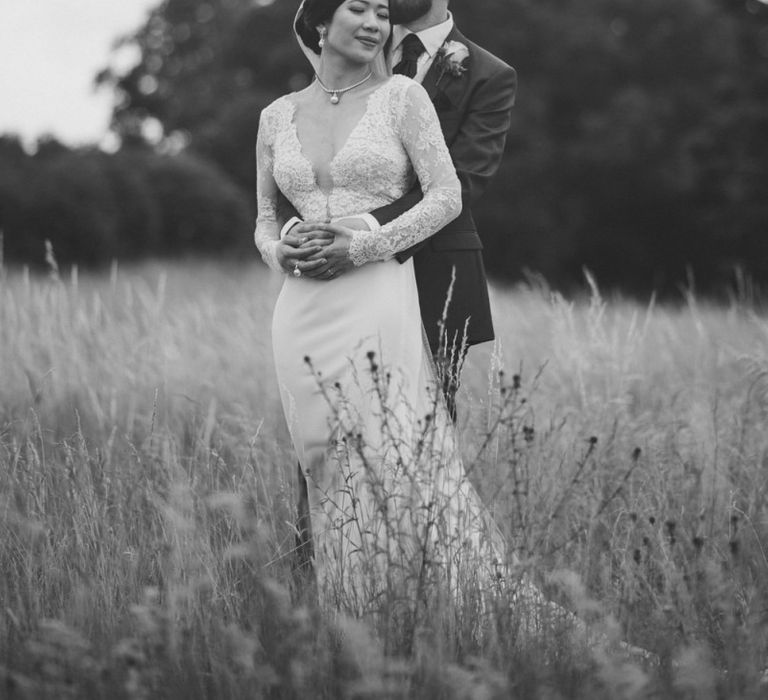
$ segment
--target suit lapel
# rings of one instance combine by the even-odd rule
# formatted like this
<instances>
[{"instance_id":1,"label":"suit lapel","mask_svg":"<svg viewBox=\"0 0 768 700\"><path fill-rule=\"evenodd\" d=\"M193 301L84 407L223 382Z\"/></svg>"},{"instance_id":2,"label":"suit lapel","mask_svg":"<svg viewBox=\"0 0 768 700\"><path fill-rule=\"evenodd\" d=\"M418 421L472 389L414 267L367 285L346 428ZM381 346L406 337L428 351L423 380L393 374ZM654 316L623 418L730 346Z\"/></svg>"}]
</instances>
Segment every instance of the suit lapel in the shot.
<instances>
[{"instance_id":1,"label":"suit lapel","mask_svg":"<svg viewBox=\"0 0 768 700\"><path fill-rule=\"evenodd\" d=\"M466 72L460 76L455 76L448 72L437 58L433 61L422 83L422 84L430 97L434 102L439 90L449 96L455 96L458 89L458 94L463 94L464 87L458 88L466 79ZM455 25L445 40L459 42L467 45L467 40L458 30Z\"/></svg>"}]
</instances>

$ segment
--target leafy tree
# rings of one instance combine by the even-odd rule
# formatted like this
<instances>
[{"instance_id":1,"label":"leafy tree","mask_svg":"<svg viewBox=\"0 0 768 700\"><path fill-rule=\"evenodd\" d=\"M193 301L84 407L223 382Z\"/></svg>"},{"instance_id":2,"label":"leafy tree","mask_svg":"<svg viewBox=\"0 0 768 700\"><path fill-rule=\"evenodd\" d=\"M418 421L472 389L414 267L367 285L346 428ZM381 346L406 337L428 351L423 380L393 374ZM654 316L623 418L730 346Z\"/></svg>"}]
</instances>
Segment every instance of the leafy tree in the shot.
<instances>
[{"instance_id":1,"label":"leafy tree","mask_svg":"<svg viewBox=\"0 0 768 700\"><path fill-rule=\"evenodd\" d=\"M5 254L8 260L40 265L44 262L45 240L50 240L60 263L101 264L114 258L133 258L145 255L176 255L190 252L233 251L248 246L253 218L247 200L241 191L209 163L190 155L176 156L158 154L149 149L126 149L117 155L108 155L95 149L44 148L32 157L16 147L10 138L0 141L0 227L3 231Z\"/></svg>"},{"instance_id":2,"label":"leafy tree","mask_svg":"<svg viewBox=\"0 0 768 700\"><path fill-rule=\"evenodd\" d=\"M191 139L192 149L217 163L241 186L252 192L255 185L253 157L259 113L264 106L294 85L307 84L308 77L292 41L291 21L297 7L289 2L255 2L248 0L166 0L151 13L145 25L135 34L122 40L122 44L134 44L140 48L141 61L122 76L105 69L97 78L99 84L112 84L118 97L113 119L114 130L127 142L143 141L142 128L147 119L158 119L166 135L180 133Z\"/></svg>"},{"instance_id":3,"label":"leafy tree","mask_svg":"<svg viewBox=\"0 0 768 700\"><path fill-rule=\"evenodd\" d=\"M566 2L541 1L520 4L513 26L518 28L504 49L500 28L487 35L488 43L519 69L521 85L507 160L494 192L499 194L482 210L485 229L510 232L489 240L491 268L498 274L526 262L558 281L578 281L582 265L590 267L604 283L640 291L652 287L672 291L690 268L712 286L728 274L722 267L722 231L714 225L704 190L712 162L701 150L708 143L715 147L726 170L732 162L715 136L720 122L732 109L728 86L740 80L736 24L710 0L573 0ZM480 32L483 19L467 13Z\"/></svg>"},{"instance_id":4,"label":"leafy tree","mask_svg":"<svg viewBox=\"0 0 768 700\"><path fill-rule=\"evenodd\" d=\"M24 221L24 213L34 207L34 172L30 165L29 158L19 138L11 135L0 136L0 230L3 234L3 256L9 260L27 258L32 252L30 244L30 236L10 235L11 231L23 231Z\"/></svg>"},{"instance_id":5,"label":"leafy tree","mask_svg":"<svg viewBox=\"0 0 768 700\"><path fill-rule=\"evenodd\" d=\"M760 188L768 173L768 40L768 8L757 0L453 0L451 7L465 33L517 67L521 84L503 168L478 214L486 243L490 271L498 276L515 277L530 266L563 286L580 280L582 266L589 266L603 283L633 291L674 291L691 269L702 286L713 290L727 282L735 265L768 279L764 234L768 213ZM141 140L141 125L148 117L159 120L167 136L182 131L191 151L213 160L253 197L253 147L259 110L277 95L302 86L312 77L292 38L291 23L298 1L207 0L164 0L138 33L124 40L140 48L141 62L123 75L104 73L100 80L112 83L119 97L114 116L115 128L128 140Z\"/></svg>"},{"instance_id":6,"label":"leafy tree","mask_svg":"<svg viewBox=\"0 0 768 700\"><path fill-rule=\"evenodd\" d=\"M183 254L188 251L207 252L231 251L246 246L251 247L252 216L241 191L236 187L212 165L192 156L157 156L146 160L147 184L157 201L164 235L160 252L171 255Z\"/></svg>"}]
</instances>

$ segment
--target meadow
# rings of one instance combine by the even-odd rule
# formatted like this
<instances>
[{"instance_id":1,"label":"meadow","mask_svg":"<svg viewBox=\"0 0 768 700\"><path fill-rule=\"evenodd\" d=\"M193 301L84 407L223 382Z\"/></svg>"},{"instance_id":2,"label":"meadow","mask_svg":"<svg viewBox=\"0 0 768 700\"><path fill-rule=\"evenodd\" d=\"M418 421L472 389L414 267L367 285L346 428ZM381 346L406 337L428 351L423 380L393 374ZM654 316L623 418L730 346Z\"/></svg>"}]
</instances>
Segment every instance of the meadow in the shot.
<instances>
[{"instance_id":1,"label":"meadow","mask_svg":"<svg viewBox=\"0 0 768 700\"><path fill-rule=\"evenodd\" d=\"M715 305L684 291L673 305L603 297L590 277L580 297L567 299L540 282L492 290L498 341L472 350L462 380L459 423L463 449L475 484L500 522L525 569L548 596L584 616L602 635L648 649L648 659L568 646L556 626L534 637L521 633L514 600L500 615L493 635L481 639L435 624L415 629L409 645L386 644L374 624L318 611L296 583L294 547L295 467L272 370L269 317L281 281L258 264L188 262L116 266L103 273L0 271L0 698L472 698L608 698L760 698L768 696L768 508L768 317L746 293Z\"/></svg>"}]
</instances>

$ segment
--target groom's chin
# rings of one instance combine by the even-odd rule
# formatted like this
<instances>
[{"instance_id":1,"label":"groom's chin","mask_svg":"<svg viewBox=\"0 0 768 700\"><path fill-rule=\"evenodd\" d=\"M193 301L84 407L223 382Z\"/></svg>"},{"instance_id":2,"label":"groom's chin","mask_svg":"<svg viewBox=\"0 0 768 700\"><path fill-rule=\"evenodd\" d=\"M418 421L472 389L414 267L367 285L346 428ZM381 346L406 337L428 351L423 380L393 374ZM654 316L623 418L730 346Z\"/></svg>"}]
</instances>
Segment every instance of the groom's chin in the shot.
<instances>
[{"instance_id":1,"label":"groom's chin","mask_svg":"<svg viewBox=\"0 0 768 700\"><path fill-rule=\"evenodd\" d=\"M400 24L407 24L419 19L429 12L432 6L432 0L390 0L389 6L390 14L390 20L393 25Z\"/></svg>"}]
</instances>

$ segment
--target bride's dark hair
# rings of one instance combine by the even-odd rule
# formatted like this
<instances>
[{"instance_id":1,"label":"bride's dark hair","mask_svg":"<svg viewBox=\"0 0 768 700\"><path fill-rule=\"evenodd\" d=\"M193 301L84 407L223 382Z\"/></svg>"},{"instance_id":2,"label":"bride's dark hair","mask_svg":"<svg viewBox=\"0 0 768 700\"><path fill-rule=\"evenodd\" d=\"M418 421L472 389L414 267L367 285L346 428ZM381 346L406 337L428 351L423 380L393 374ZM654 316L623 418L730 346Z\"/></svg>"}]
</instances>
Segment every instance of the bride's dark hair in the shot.
<instances>
[{"instance_id":1,"label":"bride's dark hair","mask_svg":"<svg viewBox=\"0 0 768 700\"><path fill-rule=\"evenodd\" d=\"M317 29L319 25L328 23L344 0L306 0L300 13L296 19L295 28L303 43L315 53L319 55L321 51L319 44L319 34Z\"/></svg>"}]
</instances>

